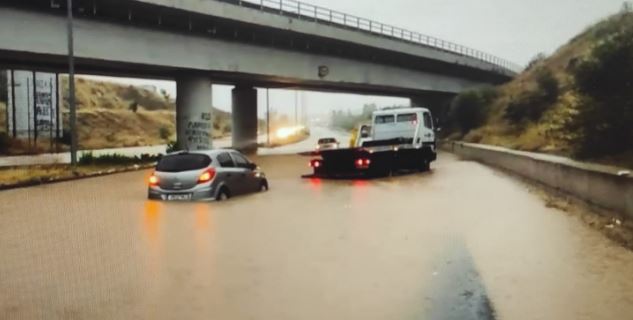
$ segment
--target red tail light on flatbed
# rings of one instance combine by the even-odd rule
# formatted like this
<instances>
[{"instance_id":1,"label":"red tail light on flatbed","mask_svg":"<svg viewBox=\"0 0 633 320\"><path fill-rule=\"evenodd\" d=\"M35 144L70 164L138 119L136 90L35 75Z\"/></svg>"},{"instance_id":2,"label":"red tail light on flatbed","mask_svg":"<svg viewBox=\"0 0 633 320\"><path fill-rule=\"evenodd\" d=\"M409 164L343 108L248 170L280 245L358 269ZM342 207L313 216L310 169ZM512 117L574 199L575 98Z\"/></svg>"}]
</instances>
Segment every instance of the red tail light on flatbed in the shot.
<instances>
[{"instance_id":1,"label":"red tail light on flatbed","mask_svg":"<svg viewBox=\"0 0 633 320\"><path fill-rule=\"evenodd\" d=\"M309 163L309 166L313 168L318 168L322 166L322 161L317 159L313 160L312 159Z\"/></svg>"},{"instance_id":2,"label":"red tail light on flatbed","mask_svg":"<svg viewBox=\"0 0 633 320\"><path fill-rule=\"evenodd\" d=\"M371 163L371 160L366 158L358 158L360 159L356 159L355 164L356 168L359 169L368 169Z\"/></svg>"}]
</instances>

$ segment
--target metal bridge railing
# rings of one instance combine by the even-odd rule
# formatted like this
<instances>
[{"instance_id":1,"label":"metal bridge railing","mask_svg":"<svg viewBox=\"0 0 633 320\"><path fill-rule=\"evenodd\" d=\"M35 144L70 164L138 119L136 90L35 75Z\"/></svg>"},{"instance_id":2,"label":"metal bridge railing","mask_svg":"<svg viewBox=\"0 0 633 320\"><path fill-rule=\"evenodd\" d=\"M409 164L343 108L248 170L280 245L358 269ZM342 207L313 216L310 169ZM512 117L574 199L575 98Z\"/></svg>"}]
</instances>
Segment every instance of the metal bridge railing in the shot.
<instances>
[{"instance_id":1,"label":"metal bridge railing","mask_svg":"<svg viewBox=\"0 0 633 320\"><path fill-rule=\"evenodd\" d=\"M465 56L489 63L504 71L517 73L524 69L519 65L485 52L430 36L348 14L294 0L214 0L238 5L303 20L332 25L379 35L390 38L439 49Z\"/></svg>"}]
</instances>

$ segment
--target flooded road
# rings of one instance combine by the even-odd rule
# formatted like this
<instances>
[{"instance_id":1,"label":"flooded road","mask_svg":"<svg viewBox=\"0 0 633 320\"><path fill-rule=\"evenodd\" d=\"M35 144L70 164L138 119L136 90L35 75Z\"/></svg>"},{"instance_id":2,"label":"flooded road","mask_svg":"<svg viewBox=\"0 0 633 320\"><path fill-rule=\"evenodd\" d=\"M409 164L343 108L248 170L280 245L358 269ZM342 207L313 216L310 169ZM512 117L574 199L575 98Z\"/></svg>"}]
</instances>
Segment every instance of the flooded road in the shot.
<instances>
[{"instance_id":1,"label":"flooded road","mask_svg":"<svg viewBox=\"0 0 633 320\"><path fill-rule=\"evenodd\" d=\"M309 172L306 158L294 156L266 156L256 160L270 177L271 191L217 203L167 203L146 201L145 179L148 171L0 192L0 319L429 319L631 319L633 312L633 253L615 244L570 215L548 207L521 182L476 163L460 161L443 153L431 172L369 181L300 180L298 175Z\"/></svg>"}]
</instances>

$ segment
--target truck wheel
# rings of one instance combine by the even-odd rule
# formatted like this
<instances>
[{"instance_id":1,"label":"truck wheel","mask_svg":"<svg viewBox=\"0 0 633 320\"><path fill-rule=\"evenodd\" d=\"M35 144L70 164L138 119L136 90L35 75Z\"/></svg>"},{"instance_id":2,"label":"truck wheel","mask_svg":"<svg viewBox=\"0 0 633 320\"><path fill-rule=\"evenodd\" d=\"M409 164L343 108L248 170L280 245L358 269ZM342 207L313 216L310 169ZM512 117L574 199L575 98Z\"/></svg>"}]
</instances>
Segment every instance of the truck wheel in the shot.
<instances>
[{"instance_id":1,"label":"truck wheel","mask_svg":"<svg viewBox=\"0 0 633 320\"><path fill-rule=\"evenodd\" d=\"M430 171L430 161L426 160L425 159L420 167L420 172L425 172Z\"/></svg>"},{"instance_id":2,"label":"truck wheel","mask_svg":"<svg viewBox=\"0 0 633 320\"><path fill-rule=\"evenodd\" d=\"M260 192L264 192L268 191L269 187L268 184L269 183L265 180L260 183Z\"/></svg>"}]
</instances>

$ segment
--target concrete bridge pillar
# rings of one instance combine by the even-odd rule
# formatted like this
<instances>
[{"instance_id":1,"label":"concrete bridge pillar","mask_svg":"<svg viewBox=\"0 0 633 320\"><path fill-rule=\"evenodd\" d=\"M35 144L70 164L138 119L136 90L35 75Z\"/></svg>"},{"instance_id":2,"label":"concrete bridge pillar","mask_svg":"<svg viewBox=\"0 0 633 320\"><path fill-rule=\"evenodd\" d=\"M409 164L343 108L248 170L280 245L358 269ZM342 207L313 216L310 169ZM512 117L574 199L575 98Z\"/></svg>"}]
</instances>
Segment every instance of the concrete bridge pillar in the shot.
<instances>
[{"instance_id":1,"label":"concrete bridge pillar","mask_svg":"<svg viewBox=\"0 0 633 320\"><path fill-rule=\"evenodd\" d=\"M212 131L213 127L212 118L212 91L211 82L207 79L203 77L193 76L185 76L177 79L176 83L177 89L176 110L177 144L178 150L207 150L212 148Z\"/></svg>"},{"instance_id":2,"label":"concrete bridge pillar","mask_svg":"<svg viewBox=\"0 0 633 320\"><path fill-rule=\"evenodd\" d=\"M258 128L257 107L257 90L251 86L245 85L237 85L232 91L232 143L233 147L244 152L255 152L257 149Z\"/></svg>"}]
</instances>

